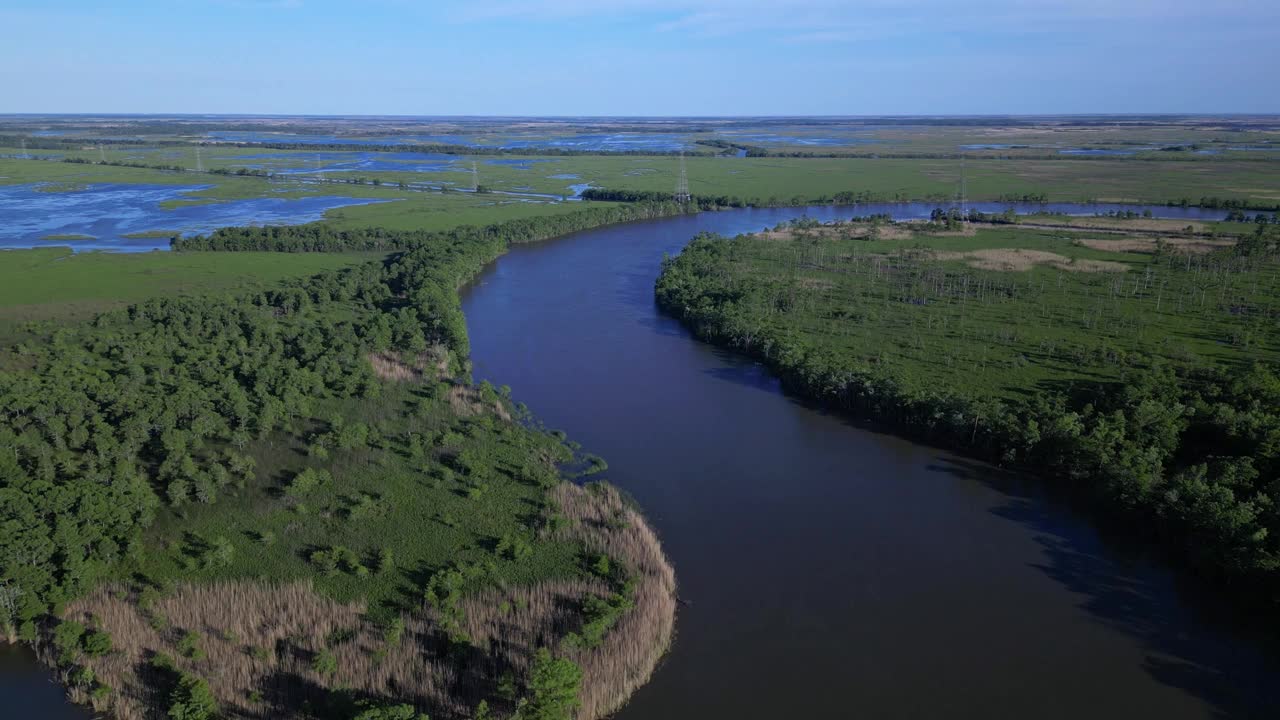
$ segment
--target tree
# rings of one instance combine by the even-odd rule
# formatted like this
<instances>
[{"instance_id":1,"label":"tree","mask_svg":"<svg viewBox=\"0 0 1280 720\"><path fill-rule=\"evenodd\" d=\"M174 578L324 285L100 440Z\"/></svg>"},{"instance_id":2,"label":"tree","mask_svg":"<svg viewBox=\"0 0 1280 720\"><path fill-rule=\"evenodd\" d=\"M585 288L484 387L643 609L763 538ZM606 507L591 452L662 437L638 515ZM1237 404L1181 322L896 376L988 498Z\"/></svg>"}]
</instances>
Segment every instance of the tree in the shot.
<instances>
[{"instance_id":1,"label":"tree","mask_svg":"<svg viewBox=\"0 0 1280 720\"><path fill-rule=\"evenodd\" d=\"M170 696L169 717L173 720L211 720L217 714L217 703L207 683L200 677L184 672Z\"/></svg>"},{"instance_id":2,"label":"tree","mask_svg":"<svg viewBox=\"0 0 1280 720\"><path fill-rule=\"evenodd\" d=\"M570 660L553 657L546 648L541 648L536 653L528 684L529 696L520 704L515 717L521 720L570 720L580 704L578 696L582 678L582 670Z\"/></svg>"}]
</instances>

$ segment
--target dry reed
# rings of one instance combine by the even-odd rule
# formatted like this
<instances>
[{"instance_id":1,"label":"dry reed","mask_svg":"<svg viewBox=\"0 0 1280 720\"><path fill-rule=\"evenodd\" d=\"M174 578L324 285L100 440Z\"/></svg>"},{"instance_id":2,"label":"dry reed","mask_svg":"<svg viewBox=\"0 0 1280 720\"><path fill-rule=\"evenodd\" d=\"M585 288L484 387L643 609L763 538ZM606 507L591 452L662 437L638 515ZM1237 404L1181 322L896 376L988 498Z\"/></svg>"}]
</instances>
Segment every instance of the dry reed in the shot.
<instances>
[{"instance_id":1,"label":"dry reed","mask_svg":"<svg viewBox=\"0 0 1280 720\"><path fill-rule=\"evenodd\" d=\"M467 718L482 699L501 712L512 708L498 699L498 679L505 673L525 678L535 649L552 645L581 626L580 604L590 595L606 595L610 589L601 579L585 578L544 582L530 587L492 589L463 599L461 628L471 641L465 645L449 642L437 614L427 606L402 618L405 628L400 642L388 644L382 629L367 619L363 603L342 604L318 594L308 581L277 585L247 581L181 585L143 609L136 594L120 586L103 587L70 605L64 616L110 632L115 648L106 656L81 659L112 692L95 702L80 687L68 690L72 699L123 720L166 718L165 679L148 665L157 652L172 656L179 670L206 678L226 718L311 717L306 708L323 708L333 688L342 688L361 697L409 702L436 718ZM580 720L593 720L617 709L648 679L672 640L675 614L675 576L651 527L609 487L586 489L564 482L552 492L569 523L558 532L620 562L636 582L633 606L596 647L558 646L557 651L579 663L584 674ZM201 657L183 657L177 647L187 632L199 633ZM313 659L324 650L337 659L337 670L328 676L313 668ZM40 648L42 659L54 665L56 653L47 643Z\"/></svg>"}]
</instances>

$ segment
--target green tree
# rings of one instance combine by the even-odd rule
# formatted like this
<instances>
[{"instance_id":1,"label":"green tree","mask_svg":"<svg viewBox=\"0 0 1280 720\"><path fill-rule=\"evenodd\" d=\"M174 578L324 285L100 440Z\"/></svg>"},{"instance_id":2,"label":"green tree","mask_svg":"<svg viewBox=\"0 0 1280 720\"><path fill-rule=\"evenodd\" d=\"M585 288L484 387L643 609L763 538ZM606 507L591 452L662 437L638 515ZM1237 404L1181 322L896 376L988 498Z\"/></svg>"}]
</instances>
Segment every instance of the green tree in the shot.
<instances>
[{"instance_id":1,"label":"green tree","mask_svg":"<svg viewBox=\"0 0 1280 720\"><path fill-rule=\"evenodd\" d=\"M520 720L570 720L581 703L578 696L582 679L582 670L570 660L553 657L546 648L541 648L536 653L528 684L529 695L519 706L516 716Z\"/></svg>"},{"instance_id":2,"label":"green tree","mask_svg":"<svg viewBox=\"0 0 1280 720\"><path fill-rule=\"evenodd\" d=\"M184 672L180 678L177 685L171 693L168 715L172 720L210 720L217 715L217 703L205 679Z\"/></svg>"}]
</instances>

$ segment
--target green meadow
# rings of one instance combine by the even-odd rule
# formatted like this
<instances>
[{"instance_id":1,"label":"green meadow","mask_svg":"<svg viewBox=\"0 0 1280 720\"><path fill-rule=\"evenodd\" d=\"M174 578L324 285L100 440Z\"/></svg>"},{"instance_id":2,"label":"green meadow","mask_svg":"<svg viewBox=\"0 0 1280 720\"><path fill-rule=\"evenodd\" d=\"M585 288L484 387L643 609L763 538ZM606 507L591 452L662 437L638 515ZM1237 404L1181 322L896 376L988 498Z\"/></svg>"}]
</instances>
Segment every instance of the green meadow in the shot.
<instances>
[{"instance_id":1,"label":"green meadow","mask_svg":"<svg viewBox=\"0 0 1280 720\"><path fill-rule=\"evenodd\" d=\"M65 246L25 250L0 250L0 340L12 337L18 327L27 322L48 320L71 321L86 319L104 311L152 297L206 295L250 290L274 284L284 279L302 277L355 264L379 260L384 255L376 253L314 254L240 253L75 253Z\"/></svg>"}]
</instances>

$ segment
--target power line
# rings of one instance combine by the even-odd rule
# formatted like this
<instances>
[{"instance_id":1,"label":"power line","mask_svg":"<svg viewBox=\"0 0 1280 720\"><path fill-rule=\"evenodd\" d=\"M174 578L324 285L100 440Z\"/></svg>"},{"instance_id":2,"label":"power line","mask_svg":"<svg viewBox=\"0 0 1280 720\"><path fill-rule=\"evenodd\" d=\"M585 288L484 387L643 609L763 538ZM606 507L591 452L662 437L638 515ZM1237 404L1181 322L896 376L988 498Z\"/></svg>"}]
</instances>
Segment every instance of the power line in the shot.
<instances>
[{"instance_id":1,"label":"power line","mask_svg":"<svg viewBox=\"0 0 1280 720\"><path fill-rule=\"evenodd\" d=\"M686 161L683 151L680 152L680 159L679 178L676 185L674 196L674 200L679 203L686 204L691 203L691 196L688 183Z\"/></svg>"}]
</instances>

